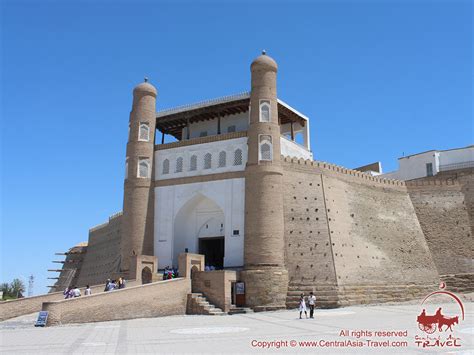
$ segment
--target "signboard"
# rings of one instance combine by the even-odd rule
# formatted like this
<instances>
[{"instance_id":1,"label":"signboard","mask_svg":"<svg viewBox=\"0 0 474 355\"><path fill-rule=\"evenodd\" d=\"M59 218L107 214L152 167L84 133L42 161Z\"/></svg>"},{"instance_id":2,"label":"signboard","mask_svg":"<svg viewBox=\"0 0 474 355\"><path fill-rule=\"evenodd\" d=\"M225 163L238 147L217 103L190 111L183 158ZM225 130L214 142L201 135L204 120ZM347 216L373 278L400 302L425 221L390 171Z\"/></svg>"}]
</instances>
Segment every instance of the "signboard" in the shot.
<instances>
[{"instance_id":1,"label":"signboard","mask_svg":"<svg viewBox=\"0 0 474 355\"><path fill-rule=\"evenodd\" d=\"M243 282L236 282L235 285L235 297L236 305L237 307L241 307L245 306L245 283Z\"/></svg>"},{"instance_id":2,"label":"signboard","mask_svg":"<svg viewBox=\"0 0 474 355\"><path fill-rule=\"evenodd\" d=\"M236 295L245 294L245 283L241 282L236 282L235 287Z\"/></svg>"},{"instance_id":3,"label":"signboard","mask_svg":"<svg viewBox=\"0 0 474 355\"><path fill-rule=\"evenodd\" d=\"M48 315L48 311L40 311L38 317L38 318L35 324L35 327L42 327L46 326Z\"/></svg>"}]
</instances>

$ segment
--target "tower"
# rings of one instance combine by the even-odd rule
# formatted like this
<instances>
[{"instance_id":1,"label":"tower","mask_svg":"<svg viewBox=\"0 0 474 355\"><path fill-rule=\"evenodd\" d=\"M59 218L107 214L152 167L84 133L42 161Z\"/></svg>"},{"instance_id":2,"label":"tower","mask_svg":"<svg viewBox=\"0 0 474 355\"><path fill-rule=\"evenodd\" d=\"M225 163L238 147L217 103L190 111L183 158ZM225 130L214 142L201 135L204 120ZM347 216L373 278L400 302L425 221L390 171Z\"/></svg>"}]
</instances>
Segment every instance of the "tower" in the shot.
<instances>
[{"instance_id":1,"label":"tower","mask_svg":"<svg viewBox=\"0 0 474 355\"><path fill-rule=\"evenodd\" d=\"M241 275L246 284L246 303L255 309L267 310L285 307L286 296L288 284L288 273L285 266L284 255L284 230L282 180L283 173L281 164L280 139L280 127L278 117L278 110L276 80L277 76L277 65L275 61L264 53L254 60L251 65L250 123L248 130L248 160L245 172L245 231L244 254L244 270Z\"/></svg>"},{"instance_id":2,"label":"tower","mask_svg":"<svg viewBox=\"0 0 474 355\"><path fill-rule=\"evenodd\" d=\"M129 134L126 152L126 169L124 187L124 192L121 249L121 261L120 272L131 272L131 257L145 255L153 255L153 216L154 212L153 171L154 144L156 120L156 104L157 90L145 78L145 82L140 84L134 88L132 109L129 122ZM134 278L137 276L128 274L127 277Z\"/></svg>"}]
</instances>

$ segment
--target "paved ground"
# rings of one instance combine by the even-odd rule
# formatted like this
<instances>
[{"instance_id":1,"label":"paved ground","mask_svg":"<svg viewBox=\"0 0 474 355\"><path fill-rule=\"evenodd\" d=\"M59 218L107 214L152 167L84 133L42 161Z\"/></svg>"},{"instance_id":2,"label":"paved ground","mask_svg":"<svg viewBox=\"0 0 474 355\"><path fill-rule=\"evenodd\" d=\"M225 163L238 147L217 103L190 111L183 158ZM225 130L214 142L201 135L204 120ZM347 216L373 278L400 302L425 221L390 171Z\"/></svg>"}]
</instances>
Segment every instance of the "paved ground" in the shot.
<instances>
[{"instance_id":1,"label":"paved ground","mask_svg":"<svg viewBox=\"0 0 474 355\"><path fill-rule=\"evenodd\" d=\"M324 353L328 354L351 353L384 353L423 354L437 352L459 354L474 354L474 303L468 301L465 305L465 320L454 326L453 332L434 333L431 337L443 341L451 334L458 339L461 347L431 347L425 350L415 345L415 335L427 336L417 328L416 316L421 312L419 304L405 304L351 307L328 310L317 310L315 319L298 319L297 311L281 311L228 316L177 316L73 325L44 328L34 328L32 324L37 314L25 316L0 323L0 353L12 354L91 354L130 353L134 354L155 353L249 353ZM434 313L438 307L442 307L444 314L453 316L461 312L455 303L426 305L427 314ZM407 331L406 335L388 337L374 334L375 331ZM356 347L342 346L339 342L351 340ZM353 331L373 332L358 337ZM342 330L348 330L349 336L341 335ZM369 347L369 340L373 342Z\"/></svg>"}]
</instances>

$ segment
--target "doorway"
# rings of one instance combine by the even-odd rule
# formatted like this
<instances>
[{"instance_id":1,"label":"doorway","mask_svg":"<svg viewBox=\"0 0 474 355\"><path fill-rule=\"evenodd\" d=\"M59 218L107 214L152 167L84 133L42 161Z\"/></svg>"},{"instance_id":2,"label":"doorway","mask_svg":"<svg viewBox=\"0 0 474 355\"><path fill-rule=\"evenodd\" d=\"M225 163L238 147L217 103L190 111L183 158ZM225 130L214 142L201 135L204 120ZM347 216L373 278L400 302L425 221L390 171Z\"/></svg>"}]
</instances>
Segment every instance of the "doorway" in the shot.
<instances>
[{"instance_id":1,"label":"doorway","mask_svg":"<svg viewBox=\"0 0 474 355\"><path fill-rule=\"evenodd\" d=\"M217 269L222 269L224 265L224 249L225 251L224 236L220 237L213 237L199 238L199 254L205 255L205 265L213 266Z\"/></svg>"},{"instance_id":2,"label":"doorway","mask_svg":"<svg viewBox=\"0 0 474 355\"><path fill-rule=\"evenodd\" d=\"M149 267L144 267L146 268L143 268L141 276L142 278L142 284L147 284L152 282L152 273Z\"/></svg>"}]
</instances>

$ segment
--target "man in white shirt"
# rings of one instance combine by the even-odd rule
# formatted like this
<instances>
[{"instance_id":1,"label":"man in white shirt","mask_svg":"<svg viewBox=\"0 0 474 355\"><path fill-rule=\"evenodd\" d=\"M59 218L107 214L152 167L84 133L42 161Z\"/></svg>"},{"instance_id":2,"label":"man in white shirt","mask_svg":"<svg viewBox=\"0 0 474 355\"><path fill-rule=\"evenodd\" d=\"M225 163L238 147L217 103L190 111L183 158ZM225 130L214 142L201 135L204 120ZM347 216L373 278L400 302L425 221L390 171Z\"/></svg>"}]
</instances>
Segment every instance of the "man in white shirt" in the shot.
<instances>
[{"instance_id":1,"label":"man in white shirt","mask_svg":"<svg viewBox=\"0 0 474 355\"><path fill-rule=\"evenodd\" d=\"M310 292L310 295L308 297L308 303L310 310L310 318L314 318L314 310L315 306L316 298L313 293L314 292Z\"/></svg>"},{"instance_id":2,"label":"man in white shirt","mask_svg":"<svg viewBox=\"0 0 474 355\"><path fill-rule=\"evenodd\" d=\"M76 297L80 297L81 295L81 293L79 289L80 288L74 287L73 292L73 296Z\"/></svg>"}]
</instances>

